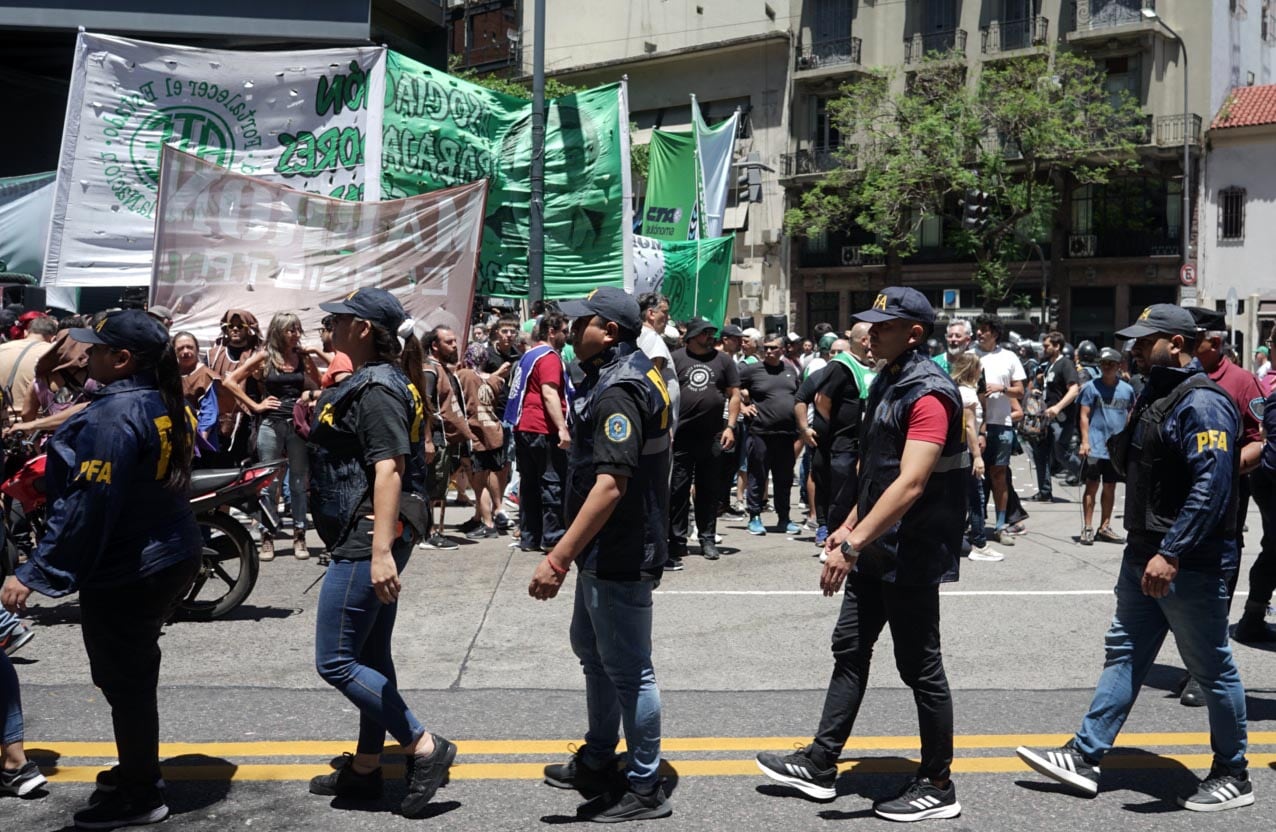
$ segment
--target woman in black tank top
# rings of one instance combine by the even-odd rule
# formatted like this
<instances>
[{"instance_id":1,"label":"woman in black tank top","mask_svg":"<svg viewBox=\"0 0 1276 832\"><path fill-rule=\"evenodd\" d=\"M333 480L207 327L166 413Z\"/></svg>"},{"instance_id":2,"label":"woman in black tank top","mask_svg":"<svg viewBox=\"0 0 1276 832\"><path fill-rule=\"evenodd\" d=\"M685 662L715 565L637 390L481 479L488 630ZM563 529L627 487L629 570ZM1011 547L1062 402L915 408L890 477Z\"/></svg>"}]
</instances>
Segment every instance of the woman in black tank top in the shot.
<instances>
[{"instance_id":1,"label":"woman in black tank top","mask_svg":"<svg viewBox=\"0 0 1276 832\"><path fill-rule=\"evenodd\" d=\"M293 410L298 401L313 401L318 395L320 376L316 367L301 345L303 330L297 315L290 313L278 313L271 320L266 339L266 349L253 355L238 366L225 382L228 387L234 386L241 390L249 378L257 379L265 397L252 406L259 420L256 436L256 458L262 462L287 457L289 494L293 526L293 554L298 559L309 558L306 542L308 457L305 439L297 433L293 420ZM274 540L263 533L259 556L264 562L274 558ZM278 479L271 487L271 499L277 502L281 485Z\"/></svg>"}]
</instances>

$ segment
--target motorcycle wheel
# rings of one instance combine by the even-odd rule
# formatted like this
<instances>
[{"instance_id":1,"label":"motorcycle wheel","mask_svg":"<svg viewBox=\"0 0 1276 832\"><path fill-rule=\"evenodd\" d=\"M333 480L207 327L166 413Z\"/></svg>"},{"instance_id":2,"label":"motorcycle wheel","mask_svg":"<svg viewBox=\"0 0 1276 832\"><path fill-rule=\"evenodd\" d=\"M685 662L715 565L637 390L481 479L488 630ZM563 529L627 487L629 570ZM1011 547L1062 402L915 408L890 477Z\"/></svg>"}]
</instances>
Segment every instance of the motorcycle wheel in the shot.
<instances>
[{"instance_id":1,"label":"motorcycle wheel","mask_svg":"<svg viewBox=\"0 0 1276 832\"><path fill-rule=\"evenodd\" d=\"M218 511L196 516L202 539L202 563L194 582L179 606L178 616L187 620L206 621L221 618L242 604L252 590L258 577L259 563L255 544L247 530L233 518Z\"/></svg>"}]
</instances>

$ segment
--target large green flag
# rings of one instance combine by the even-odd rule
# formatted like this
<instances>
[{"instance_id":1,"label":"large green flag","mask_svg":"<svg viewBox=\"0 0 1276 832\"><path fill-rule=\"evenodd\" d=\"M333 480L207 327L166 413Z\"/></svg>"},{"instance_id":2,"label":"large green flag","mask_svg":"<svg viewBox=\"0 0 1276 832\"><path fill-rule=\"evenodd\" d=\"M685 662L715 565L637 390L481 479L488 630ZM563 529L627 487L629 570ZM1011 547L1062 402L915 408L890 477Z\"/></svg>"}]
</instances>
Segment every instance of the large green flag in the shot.
<instances>
[{"instance_id":1,"label":"large green flag","mask_svg":"<svg viewBox=\"0 0 1276 832\"><path fill-rule=\"evenodd\" d=\"M669 297L671 320L686 320L697 315L703 317L721 327L727 318L727 297L733 254L734 234L719 238L674 242L666 242L642 236L635 237L635 292L661 292Z\"/></svg>"},{"instance_id":2,"label":"large green flag","mask_svg":"<svg viewBox=\"0 0 1276 832\"><path fill-rule=\"evenodd\" d=\"M698 237L697 161L696 140L692 133L653 131L649 145L649 170L642 232L643 236L670 242L680 242Z\"/></svg>"},{"instance_id":3,"label":"large green flag","mask_svg":"<svg viewBox=\"0 0 1276 832\"><path fill-rule=\"evenodd\" d=\"M468 83L391 51L388 60L383 136L382 198L399 198L488 177L490 183L476 294L505 297L527 297L531 148L531 102ZM627 198L629 173L627 104L623 84L612 84L546 102L544 245L544 294L546 298L579 297L602 285L625 286L626 269L632 265L631 209Z\"/></svg>"}]
</instances>

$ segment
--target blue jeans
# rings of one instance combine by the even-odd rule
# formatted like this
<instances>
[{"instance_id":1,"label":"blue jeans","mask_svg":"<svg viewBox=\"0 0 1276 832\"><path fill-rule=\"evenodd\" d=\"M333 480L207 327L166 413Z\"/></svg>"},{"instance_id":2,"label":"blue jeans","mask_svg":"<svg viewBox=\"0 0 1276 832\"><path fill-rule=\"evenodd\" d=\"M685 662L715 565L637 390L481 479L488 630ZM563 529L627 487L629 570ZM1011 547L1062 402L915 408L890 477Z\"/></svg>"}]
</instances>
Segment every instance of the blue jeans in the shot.
<instances>
[{"instance_id":1,"label":"blue jeans","mask_svg":"<svg viewBox=\"0 0 1276 832\"><path fill-rule=\"evenodd\" d=\"M1228 600L1225 574L1180 570L1167 596L1157 600L1141 593L1142 564L1125 557L1115 589L1117 608L1105 640L1105 667L1099 679L1091 705L1076 736L1076 747L1089 760L1099 760L1113 745L1168 631L1173 633L1187 669L1205 692L1215 766L1236 774L1246 769L1247 729L1245 695L1228 639Z\"/></svg>"},{"instance_id":2,"label":"blue jeans","mask_svg":"<svg viewBox=\"0 0 1276 832\"><path fill-rule=\"evenodd\" d=\"M289 505L291 510L294 531L304 531L307 527L308 496L307 491L308 467L308 454L306 442L297 432L291 420L270 417L262 419L257 431L257 456L260 461L270 461L286 457L288 461L287 472ZM277 477L270 487L271 499L277 504L282 485L281 479Z\"/></svg>"},{"instance_id":3,"label":"blue jeans","mask_svg":"<svg viewBox=\"0 0 1276 832\"><path fill-rule=\"evenodd\" d=\"M360 725L357 753L381 754L387 732L402 745L410 745L426 731L399 694L391 647L397 604L384 604L377 599L370 580L370 559L349 560L341 557L343 550L366 549L373 522L362 518L350 533L350 540L335 549L320 592L316 628L316 668L322 678L340 691L360 710ZM400 574L406 567L414 541L412 533L405 529L404 536L394 542L391 550Z\"/></svg>"},{"instance_id":4,"label":"blue jeans","mask_svg":"<svg viewBox=\"0 0 1276 832\"><path fill-rule=\"evenodd\" d=\"M9 657L0 649L0 744L7 745L24 740L24 727L18 678Z\"/></svg>"},{"instance_id":5,"label":"blue jeans","mask_svg":"<svg viewBox=\"0 0 1276 832\"><path fill-rule=\"evenodd\" d=\"M586 681L588 727L582 752L587 765L599 769L615 755L622 720L628 748L628 778L631 785L645 791L657 784L661 738L661 710L660 695L651 658L652 593L657 581L617 581L600 579L588 572L580 571L577 579L574 610L570 630L571 645L582 666Z\"/></svg>"}]
</instances>

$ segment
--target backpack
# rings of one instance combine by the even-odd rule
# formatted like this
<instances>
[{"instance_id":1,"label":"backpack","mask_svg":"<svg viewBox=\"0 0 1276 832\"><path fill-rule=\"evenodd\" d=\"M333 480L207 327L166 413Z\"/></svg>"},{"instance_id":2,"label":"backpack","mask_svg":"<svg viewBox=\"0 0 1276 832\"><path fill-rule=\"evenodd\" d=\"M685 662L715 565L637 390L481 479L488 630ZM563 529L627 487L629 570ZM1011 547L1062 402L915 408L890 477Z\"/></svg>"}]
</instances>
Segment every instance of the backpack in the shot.
<instances>
[{"instance_id":1,"label":"backpack","mask_svg":"<svg viewBox=\"0 0 1276 832\"><path fill-rule=\"evenodd\" d=\"M1023 400L1024 417L1019 426L1020 435L1027 441L1032 442L1040 440L1047 432L1047 420L1045 414L1044 394L1038 390L1033 390Z\"/></svg>"}]
</instances>

